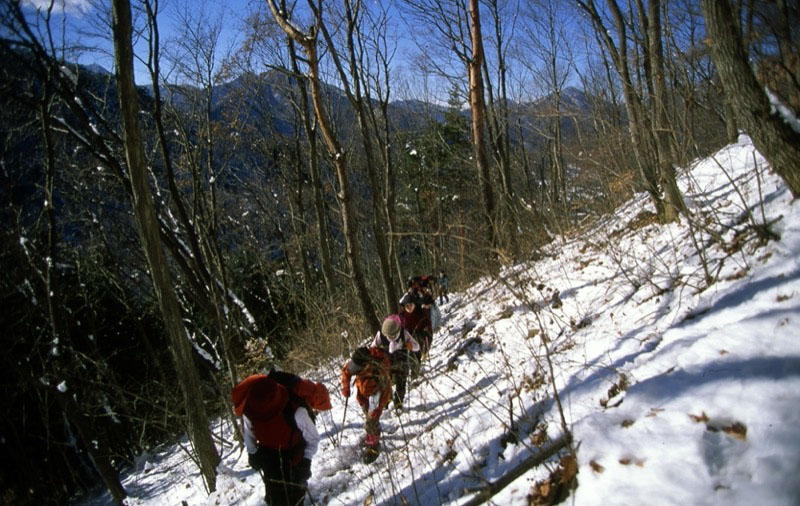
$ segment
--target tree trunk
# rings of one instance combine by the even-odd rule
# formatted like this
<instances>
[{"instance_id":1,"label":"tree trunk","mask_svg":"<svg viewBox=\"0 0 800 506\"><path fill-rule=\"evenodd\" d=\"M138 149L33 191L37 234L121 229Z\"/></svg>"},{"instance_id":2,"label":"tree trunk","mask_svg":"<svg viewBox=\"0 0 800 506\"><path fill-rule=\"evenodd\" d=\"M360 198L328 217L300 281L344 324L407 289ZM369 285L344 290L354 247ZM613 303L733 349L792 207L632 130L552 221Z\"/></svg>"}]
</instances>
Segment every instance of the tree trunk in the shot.
<instances>
[{"instance_id":1,"label":"tree trunk","mask_svg":"<svg viewBox=\"0 0 800 506\"><path fill-rule=\"evenodd\" d=\"M308 33L302 32L285 17L286 10L278 7L273 0L269 0L268 5L277 23L285 33L301 46L306 54L308 70L308 79L311 89L311 99L321 132L334 165L339 185L338 198L342 212L343 234L345 238L348 261L357 295L360 301L364 318L374 333L380 328L380 323L369 295L363 270L355 223L355 215L353 209L347 158L334 132L324 106L319 73L319 62L317 50L317 26L313 25ZM316 12L316 23L321 23L321 13Z\"/></svg>"},{"instance_id":2,"label":"tree trunk","mask_svg":"<svg viewBox=\"0 0 800 506\"><path fill-rule=\"evenodd\" d=\"M510 129L506 55L504 49L505 45L501 13L497 0L491 0L488 4L494 24L495 52L498 77L497 92L493 90L489 72L488 61L484 58L484 67L486 78L486 86L488 105L487 109L489 136L492 148L496 155L502 190L501 215L506 215L502 226L498 225L498 230L503 232L503 239L506 240L513 257L519 255L518 235L519 226L516 202L516 193L512 179Z\"/></svg>"},{"instance_id":3,"label":"tree trunk","mask_svg":"<svg viewBox=\"0 0 800 506\"><path fill-rule=\"evenodd\" d=\"M670 222L675 221L680 213L686 214L687 210L676 181L674 165L674 158L675 149L671 139L667 109L667 92L666 88L662 37L661 10L661 0L648 0L648 37L647 50L653 94L652 128L656 146L660 183L665 195L665 204L663 222Z\"/></svg>"},{"instance_id":4,"label":"tree trunk","mask_svg":"<svg viewBox=\"0 0 800 506\"><path fill-rule=\"evenodd\" d=\"M700 0L711 45L711 55L720 77L726 96L730 102L742 127L751 137L755 145L786 183L794 198L800 197L800 133L796 132L777 112L773 112L768 98L763 88L757 80L749 62L745 46L739 34L731 5L728 0Z\"/></svg>"},{"instance_id":5,"label":"tree trunk","mask_svg":"<svg viewBox=\"0 0 800 506\"><path fill-rule=\"evenodd\" d=\"M311 121L310 114L311 105L305 83L303 79L296 79L301 98L299 106L301 116L309 147L309 166L311 179L314 208L316 220L316 230L317 240L320 250L320 263L327 296L330 300L333 296L335 285L335 279L327 223L319 165L319 161L317 145L317 132ZM288 38L289 51L293 72L299 76L300 72L297 63L297 56L293 40Z\"/></svg>"},{"instance_id":6,"label":"tree trunk","mask_svg":"<svg viewBox=\"0 0 800 506\"><path fill-rule=\"evenodd\" d=\"M495 221L495 206L485 139L485 108L482 69L484 56L478 0L469 0L470 26L472 49L472 57L469 62L470 104L472 115L472 123L473 145L478 181L481 191L485 216L485 221L487 245L494 257L497 252L497 233Z\"/></svg>"},{"instance_id":7,"label":"tree trunk","mask_svg":"<svg viewBox=\"0 0 800 506\"><path fill-rule=\"evenodd\" d=\"M309 297L311 290L310 283L312 279L311 274L311 270L308 259L309 256L305 245L307 235L308 235L304 194L305 176L303 170L303 163L301 153L301 145L298 131L295 131L293 141L293 149L294 153L292 160L295 167L295 185L293 193L295 204L297 210L295 212L290 203L290 218L292 225L292 233L298 256L299 254L303 275L303 289L304 297Z\"/></svg>"},{"instance_id":8,"label":"tree trunk","mask_svg":"<svg viewBox=\"0 0 800 506\"><path fill-rule=\"evenodd\" d=\"M348 163L346 155L342 150L333 132L324 109L320 84L316 46L310 44L305 48L309 61L309 75L312 91L312 100L319 123L337 174L339 189L338 199L342 209L343 231L346 242L347 254L351 269L353 279L365 319L374 333L380 328L380 322L377 317L367 289L365 277L363 273L360 249L357 237L350 185Z\"/></svg>"},{"instance_id":9,"label":"tree trunk","mask_svg":"<svg viewBox=\"0 0 800 506\"><path fill-rule=\"evenodd\" d=\"M370 129L370 123L367 113L370 101L368 96L364 97L367 87L356 52L354 36L362 37L358 27L359 5L353 6L349 0L345 0L347 57L349 70L345 71L344 65L341 63L333 41L324 25L320 27L327 43L329 52L341 77L341 82L351 104L355 110L362 142L369 185L372 196L371 200L372 212L371 222L383 285L385 312L390 313L394 312L396 304L396 295L389 257L389 247L387 243L387 225L388 219L385 213L385 207L380 204L385 201L384 192L379 179L376 164L376 157L372 140L374 133ZM364 82L364 92L362 92L362 82ZM348 81L352 81L352 87Z\"/></svg>"},{"instance_id":10,"label":"tree trunk","mask_svg":"<svg viewBox=\"0 0 800 506\"><path fill-rule=\"evenodd\" d=\"M612 36L611 31L604 25L603 18L598 12L593 0L577 0L580 7L590 16L596 31L608 50L617 72L621 78L631 140L631 144L636 162L643 184L653 203L658 216L663 216L665 208L659 187L656 165L651 146L648 142L644 111L628 66L627 31L625 18L616 0L609 0L608 5L615 23L617 31L616 44Z\"/></svg>"},{"instance_id":11,"label":"tree trunk","mask_svg":"<svg viewBox=\"0 0 800 506\"><path fill-rule=\"evenodd\" d=\"M216 487L216 469L220 459L209 429L209 424L201 391L199 374L193 362L192 349L182 323L179 305L171 282L159 236L159 230L147 177L143 143L138 122L139 104L133 76L132 24L129 0L113 0L112 8L116 78L121 111L126 156L132 188L133 207L139 227L140 237L150 270L155 293L163 316L179 384L184 397L188 435L195 450L201 473L209 492L213 492Z\"/></svg>"},{"instance_id":12,"label":"tree trunk","mask_svg":"<svg viewBox=\"0 0 800 506\"><path fill-rule=\"evenodd\" d=\"M735 143L738 139L738 128L735 111L731 102L726 96L723 96L723 110L726 129L726 136L729 143ZM723 95L725 95L724 90L723 91Z\"/></svg>"}]
</instances>

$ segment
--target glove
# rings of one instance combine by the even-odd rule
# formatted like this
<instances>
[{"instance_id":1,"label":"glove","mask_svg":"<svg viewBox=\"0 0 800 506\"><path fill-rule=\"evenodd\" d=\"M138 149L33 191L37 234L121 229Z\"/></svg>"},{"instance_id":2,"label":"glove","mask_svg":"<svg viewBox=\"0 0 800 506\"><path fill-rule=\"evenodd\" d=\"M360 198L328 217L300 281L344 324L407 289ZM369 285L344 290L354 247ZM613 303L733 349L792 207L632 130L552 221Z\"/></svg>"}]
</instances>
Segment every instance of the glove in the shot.
<instances>
[{"instance_id":1,"label":"glove","mask_svg":"<svg viewBox=\"0 0 800 506\"><path fill-rule=\"evenodd\" d=\"M406 341L404 345L405 349L409 350L410 352L413 348L413 343L409 341Z\"/></svg>"},{"instance_id":2,"label":"glove","mask_svg":"<svg viewBox=\"0 0 800 506\"><path fill-rule=\"evenodd\" d=\"M349 386L345 388L345 387L342 388L341 393L343 397L348 398L350 395L351 394Z\"/></svg>"},{"instance_id":3,"label":"glove","mask_svg":"<svg viewBox=\"0 0 800 506\"><path fill-rule=\"evenodd\" d=\"M311 461L307 458L303 458L300 463L295 466L293 470L294 479L296 483L306 483L310 478L312 474L311 471Z\"/></svg>"}]
</instances>

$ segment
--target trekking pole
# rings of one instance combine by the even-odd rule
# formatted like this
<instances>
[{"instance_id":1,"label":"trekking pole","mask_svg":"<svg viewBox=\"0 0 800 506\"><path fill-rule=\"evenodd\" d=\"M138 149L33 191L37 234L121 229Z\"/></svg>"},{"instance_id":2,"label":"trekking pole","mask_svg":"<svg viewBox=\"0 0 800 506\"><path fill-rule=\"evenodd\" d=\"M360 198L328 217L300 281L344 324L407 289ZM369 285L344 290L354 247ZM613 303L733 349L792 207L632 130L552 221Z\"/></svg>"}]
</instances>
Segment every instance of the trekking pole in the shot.
<instances>
[{"instance_id":1,"label":"trekking pole","mask_svg":"<svg viewBox=\"0 0 800 506\"><path fill-rule=\"evenodd\" d=\"M328 435L326 436L331 443L333 447L337 446L336 436L335 435L335 431L338 430L332 416L329 412L320 413L323 425L325 430ZM330 418L330 421L333 426L334 431L328 431L327 419Z\"/></svg>"},{"instance_id":2,"label":"trekking pole","mask_svg":"<svg viewBox=\"0 0 800 506\"><path fill-rule=\"evenodd\" d=\"M342 425L339 434L339 439L338 446L341 447L341 445L342 435L344 430L346 418L347 409L349 400L349 396L345 398L345 403L344 412Z\"/></svg>"}]
</instances>

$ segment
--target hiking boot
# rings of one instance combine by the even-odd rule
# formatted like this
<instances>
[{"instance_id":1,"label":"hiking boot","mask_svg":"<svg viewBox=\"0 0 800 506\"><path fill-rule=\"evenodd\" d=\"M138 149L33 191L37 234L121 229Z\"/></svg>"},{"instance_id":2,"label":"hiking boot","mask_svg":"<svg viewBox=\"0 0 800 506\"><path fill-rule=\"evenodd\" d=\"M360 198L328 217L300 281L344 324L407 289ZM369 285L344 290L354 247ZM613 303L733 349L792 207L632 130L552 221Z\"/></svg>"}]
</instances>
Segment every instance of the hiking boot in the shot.
<instances>
[{"instance_id":1,"label":"hiking boot","mask_svg":"<svg viewBox=\"0 0 800 506\"><path fill-rule=\"evenodd\" d=\"M380 452L378 446L365 446L362 456L363 463L368 464L373 463L378 457Z\"/></svg>"}]
</instances>

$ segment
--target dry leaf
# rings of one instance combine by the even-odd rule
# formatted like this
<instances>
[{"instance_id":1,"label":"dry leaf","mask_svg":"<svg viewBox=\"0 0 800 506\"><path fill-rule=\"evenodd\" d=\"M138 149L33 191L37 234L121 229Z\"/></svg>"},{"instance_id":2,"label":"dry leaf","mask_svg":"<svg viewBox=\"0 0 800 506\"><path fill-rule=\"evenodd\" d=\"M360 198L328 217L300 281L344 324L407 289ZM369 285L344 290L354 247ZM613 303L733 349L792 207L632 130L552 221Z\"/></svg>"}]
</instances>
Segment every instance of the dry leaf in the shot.
<instances>
[{"instance_id":1,"label":"dry leaf","mask_svg":"<svg viewBox=\"0 0 800 506\"><path fill-rule=\"evenodd\" d=\"M694 422L699 423L704 423L709 421L711 419L705 414L707 413L703 412L700 416L696 415L689 414L689 416Z\"/></svg>"},{"instance_id":2,"label":"dry leaf","mask_svg":"<svg viewBox=\"0 0 800 506\"><path fill-rule=\"evenodd\" d=\"M657 413L662 412L665 410L662 408L651 408L651 411L645 416L649 417L653 417L657 416Z\"/></svg>"},{"instance_id":3,"label":"dry leaf","mask_svg":"<svg viewBox=\"0 0 800 506\"><path fill-rule=\"evenodd\" d=\"M527 498L529 506L541 506L557 504L563 502L567 497L572 489L576 486L576 482L575 478L578 470L577 460L571 456L566 456L561 459L560 464L551 474L548 478L535 484Z\"/></svg>"},{"instance_id":4,"label":"dry leaf","mask_svg":"<svg viewBox=\"0 0 800 506\"><path fill-rule=\"evenodd\" d=\"M539 431L534 434L531 438L531 443L536 446L540 446L546 441L547 437L546 432L544 431Z\"/></svg>"},{"instance_id":5,"label":"dry leaf","mask_svg":"<svg viewBox=\"0 0 800 506\"><path fill-rule=\"evenodd\" d=\"M631 426L635 423L634 420L627 419L622 421L621 425L623 428L627 428Z\"/></svg>"},{"instance_id":6,"label":"dry leaf","mask_svg":"<svg viewBox=\"0 0 800 506\"><path fill-rule=\"evenodd\" d=\"M560 483L565 484L570 482L574 479L577 474L578 470L578 466L577 461L573 456L566 456L561 459L561 466L563 467L564 471L560 478Z\"/></svg>"},{"instance_id":7,"label":"dry leaf","mask_svg":"<svg viewBox=\"0 0 800 506\"><path fill-rule=\"evenodd\" d=\"M538 489L539 495L546 497L550 495L550 492L551 484L550 480L547 480L541 484Z\"/></svg>"},{"instance_id":8,"label":"dry leaf","mask_svg":"<svg viewBox=\"0 0 800 506\"><path fill-rule=\"evenodd\" d=\"M629 465L632 461L632 459L628 457L624 457L624 458L619 459L619 463L623 465Z\"/></svg>"},{"instance_id":9,"label":"dry leaf","mask_svg":"<svg viewBox=\"0 0 800 506\"><path fill-rule=\"evenodd\" d=\"M594 460L590 460L589 464L593 471L597 473L601 473L604 471L604 467L598 463Z\"/></svg>"},{"instance_id":10,"label":"dry leaf","mask_svg":"<svg viewBox=\"0 0 800 506\"><path fill-rule=\"evenodd\" d=\"M739 422L735 422L730 426L722 428L722 431L731 436L737 439L741 440L745 440L746 438L747 429L745 425Z\"/></svg>"}]
</instances>

